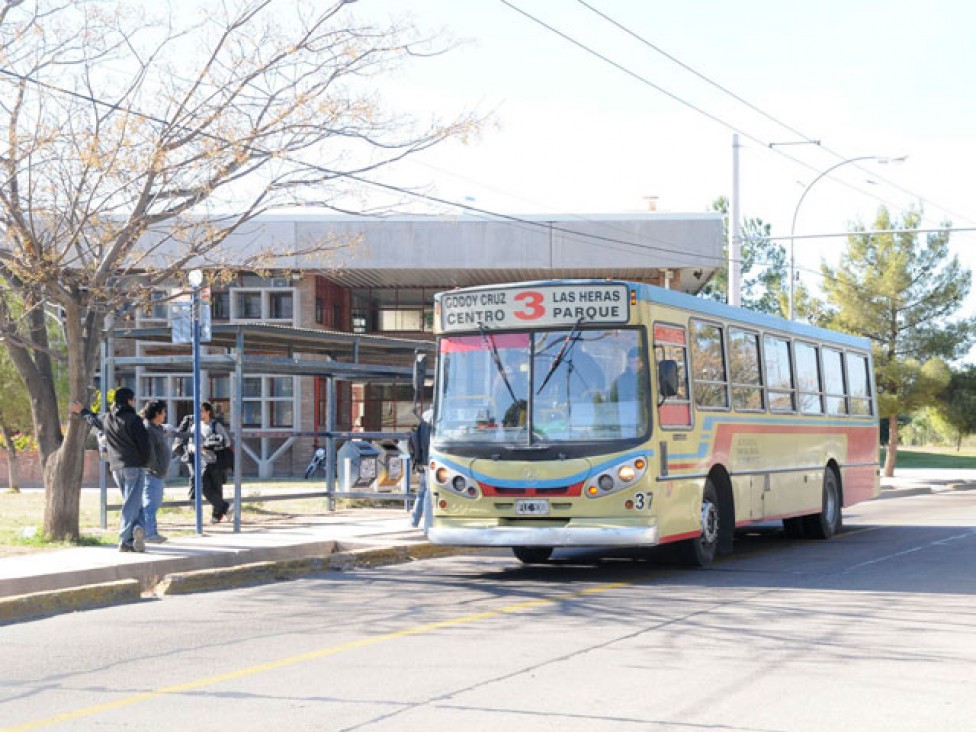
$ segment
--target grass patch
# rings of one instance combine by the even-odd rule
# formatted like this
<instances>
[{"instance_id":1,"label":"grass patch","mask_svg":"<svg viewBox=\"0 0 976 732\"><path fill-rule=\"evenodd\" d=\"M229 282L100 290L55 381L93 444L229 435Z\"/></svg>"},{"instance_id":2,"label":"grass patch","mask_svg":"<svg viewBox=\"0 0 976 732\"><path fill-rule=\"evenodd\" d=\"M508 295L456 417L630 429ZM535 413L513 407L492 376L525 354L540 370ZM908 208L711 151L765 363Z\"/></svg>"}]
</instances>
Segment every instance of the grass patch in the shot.
<instances>
[{"instance_id":1,"label":"grass patch","mask_svg":"<svg viewBox=\"0 0 976 732\"><path fill-rule=\"evenodd\" d=\"M956 452L953 448L919 448L915 447L908 449L899 447L896 456L896 469L976 469L976 453L969 451ZM880 459L883 465L886 455L886 450L882 448Z\"/></svg>"}]
</instances>

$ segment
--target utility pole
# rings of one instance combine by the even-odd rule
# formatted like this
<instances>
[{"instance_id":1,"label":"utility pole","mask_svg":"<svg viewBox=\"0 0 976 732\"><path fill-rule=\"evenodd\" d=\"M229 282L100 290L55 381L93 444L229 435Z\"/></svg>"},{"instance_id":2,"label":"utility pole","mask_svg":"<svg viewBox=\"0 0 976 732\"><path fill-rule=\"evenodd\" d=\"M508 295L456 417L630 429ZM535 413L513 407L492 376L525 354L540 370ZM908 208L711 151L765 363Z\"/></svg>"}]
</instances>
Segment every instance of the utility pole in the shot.
<instances>
[{"instance_id":1,"label":"utility pole","mask_svg":"<svg viewBox=\"0 0 976 732\"><path fill-rule=\"evenodd\" d=\"M741 242L740 219L739 170L739 150L740 146L738 134L733 134L733 182L729 205L728 246L728 286L727 301L730 305L739 306L741 302Z\"/></svg>"}]
</instances>

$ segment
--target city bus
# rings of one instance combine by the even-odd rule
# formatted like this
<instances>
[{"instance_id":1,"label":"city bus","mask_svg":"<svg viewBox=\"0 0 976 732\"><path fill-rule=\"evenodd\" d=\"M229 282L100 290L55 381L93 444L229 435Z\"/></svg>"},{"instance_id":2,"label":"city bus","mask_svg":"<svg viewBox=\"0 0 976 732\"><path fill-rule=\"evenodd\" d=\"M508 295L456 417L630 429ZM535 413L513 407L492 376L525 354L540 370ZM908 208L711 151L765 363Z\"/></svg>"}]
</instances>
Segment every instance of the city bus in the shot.
<instances>
[{"instance_id":1,"label":"city bus","mask_svg":"<svg viewBox=\"0 0 976 732\"><path fill-rule=\"evenodd\" d=\"M787 537L828 539L842 527L842 508L876 497L880 491L877 408L870 341L645 284L602 280L556 280L460 289L435 295L434 309L437 355L428 478L433 510L428 537L435 544L509 547L523 563L545 563L557 547L644 547L674 543L688 563L704 567L731 549L736 531L761 522L781 521Z\"/></svg>"}]
</instances>

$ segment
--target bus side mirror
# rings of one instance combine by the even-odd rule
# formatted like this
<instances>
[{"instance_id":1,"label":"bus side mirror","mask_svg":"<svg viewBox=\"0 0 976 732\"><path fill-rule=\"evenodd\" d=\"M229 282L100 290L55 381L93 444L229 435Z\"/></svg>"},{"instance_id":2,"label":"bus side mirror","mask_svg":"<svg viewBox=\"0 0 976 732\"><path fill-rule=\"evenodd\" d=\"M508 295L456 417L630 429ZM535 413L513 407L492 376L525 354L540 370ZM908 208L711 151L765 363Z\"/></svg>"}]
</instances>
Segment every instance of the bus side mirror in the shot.
<instances>
[{"instance_id":1,"label":"bus side mirror","mask_svg":"<svg viewBox=\"0 0 976 732\"><path fill-rule=\"evenodd\" d=\"M427 354L417 353L415 359L413 366L414 415L420 417L420 409L426 377L427 365Z\"/></svg>"},{"instance_id":2,"label":"bus side mirror","mask_svg":"<svg viewBox=\"0 0 976 732\"><path fill-rule=\"evenodd\" d=\"M679 384L678 367L677 361L666 359L659 362L658 366L659 378L659 396L662 401L667 398L677 396Z\"/></svg>"}]
</instances>

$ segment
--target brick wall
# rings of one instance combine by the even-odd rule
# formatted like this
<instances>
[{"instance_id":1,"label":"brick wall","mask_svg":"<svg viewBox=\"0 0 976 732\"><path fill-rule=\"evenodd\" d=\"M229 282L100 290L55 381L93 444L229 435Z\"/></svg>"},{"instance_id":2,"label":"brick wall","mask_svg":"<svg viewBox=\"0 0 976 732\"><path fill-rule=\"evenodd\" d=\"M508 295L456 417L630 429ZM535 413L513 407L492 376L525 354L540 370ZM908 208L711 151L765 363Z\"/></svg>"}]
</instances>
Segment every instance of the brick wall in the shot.
<instances>
[{"instance_id":1,"label":"brick wall","mask_svg":"<svg viewBox=\"0 0 976 732\"><path fill-rule=\"evenodd\" d=\"M19 453L17 460L19 483L21 487L41 487L43 483L39 455L35 452ZM99 459L97 450L85 450L85 469L83 481L83 486L90 487L99 485ZM0 451L0 484L7 486L8 468L8 454L4 451ZM112 479L109 475L110 484Z\"/></svg>"}]
</instances>

